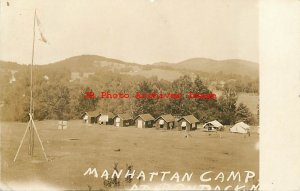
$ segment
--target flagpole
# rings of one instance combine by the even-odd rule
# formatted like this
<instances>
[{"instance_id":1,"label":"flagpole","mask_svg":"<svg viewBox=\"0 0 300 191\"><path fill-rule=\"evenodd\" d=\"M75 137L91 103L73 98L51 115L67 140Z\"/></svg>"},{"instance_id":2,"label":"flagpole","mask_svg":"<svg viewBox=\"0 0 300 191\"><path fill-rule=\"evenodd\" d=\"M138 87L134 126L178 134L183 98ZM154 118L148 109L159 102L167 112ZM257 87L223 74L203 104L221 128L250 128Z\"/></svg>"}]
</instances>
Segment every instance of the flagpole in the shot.
<instances>
[{"instance_id":1,"label":"flagpole","mask_svg":"<svg viewBox=\"0 0 300 191\"><path fill-rule=\"evenodd\" d=\"M30 105L30 114L32 114L33 97L33 87L32 87L33 85L32 80L33 82L32 72L33 74L32 67L33 69L34 58L35 42L35 31L36 15L36 9L35 12L34 18L33 31L33 37L32 52L31 67L31 90Z\"/></svg>"},{"instance_id":2,"label":"flagpole","mask_svg":"<svg viewBox=\"0 0 300 191\"><path fill-rule=\"evenodd\" d=\"M33 119L33 66L34 60L35 42L35 34L36 14L36 8L35 10L34 18L33 29L33 36L32 51L31 68L31 72L30 92L31 92L30 95L30 118ZM32 157L33 153L34 143L34 136L33 123L31 119L29 131L30 134L29 143L29 153Z\"/></svg>"},{"instance_id":3,"label":"flagpole","mask_svg":"<svg viewBox=\"0 0 300 191\"><path fill-rule=\"evenodd\" d=\"M24 140L28 130L29 132L29 137L28 154L31 156L33 156L34 141L34 134L36 134L39 142L42 148L43 153L46 160L47 162L48 160L48 159L40 137L39 136L38 132L33 120L33 76L33 66L34 62L35 42L35 29L37 20L36 9L35 10L33 28L33 35L32 54L31 64L30 75L30 109L29 118L30 116L29 122L27 126L24 134L22 138L16 154L13 161L15 162L16 160L23 143Z\"/></svg>"}]
</instances>

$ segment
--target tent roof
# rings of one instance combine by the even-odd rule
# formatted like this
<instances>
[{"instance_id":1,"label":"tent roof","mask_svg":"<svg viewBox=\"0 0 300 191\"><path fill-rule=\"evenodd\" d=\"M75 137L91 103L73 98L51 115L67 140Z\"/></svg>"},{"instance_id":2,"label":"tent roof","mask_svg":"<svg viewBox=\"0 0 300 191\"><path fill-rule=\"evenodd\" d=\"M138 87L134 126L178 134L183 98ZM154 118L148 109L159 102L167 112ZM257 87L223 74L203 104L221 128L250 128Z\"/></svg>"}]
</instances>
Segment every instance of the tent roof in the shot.
<instances>
[{"instance_id":1,"label":"tent roof","mask_svg":"<svg viewBox=\"0 0 300 191\"><path fill-rule=\"evenodd\" d=\"M233 127L238 126L243 128L244 129L250 129L250 126L246 124L243 122L238 122L240 123L236 123Z\"/></svg>"},{"instance_id":2,"label":"tent roof","mask_svg":"<svg viewBox=\"0 0 300 191\"><path fill-rule=\"evenodd\" d=\"M184 119L190 123L195 123L200 121L195 117L192 115L187 115L189 116L185 116L179 119L180 122L183 118Z\"/></svg>"},{"instance_id":3,"label":"tent roof","mask_svg":"<svg viewBox=\"0 0 300 191\"><path fill-rule=\"evenodd\" d=\"M230 131L236 133L247 133L247 130L250 129L250 126L244 123L244 122L240 122L234 125L234 126L230 128Z\"/></svg>"},{"instance_id":4,"label":"tent roof","mask_svg":"<svg viewBox=\"0 0 300 191\"><path fill-rule=\"evenodd\" d=\"M140 114L142 115L138 115L135 119L135 120L139 117L143 119L144 121L148 121L155 120L153 116L150 114Z\"/></svg>"},{"instance_id":5,"label":"tent roof","mask_svg":"<svg viewBox=\"0 0 300 191\"><path fill-rule=\"evenodd\" d=\"M211 124L215 127L222 127L223 126L219 121L215 120L213 121L211 121L204 124L203 126L204 128L207 124Z\"/></svg>"},{"instance_id":6,"label":"tent roof","mask_svg":"<svg viewBox=\"0 0 300 191\"><path fill-rule=\"evenodd\" d=\"M127 113L123 113L121 114L117 114L114 118L118 116L120 118L123 120L129 120L133 118Z\"/></svg>"},{"instance_id":7,"label":"tent roof","mask_svg":"<svg viewBox=\"0 0 300 191\"><path fill-rule=\"evenodd\" d=\"M164 119L166 122L171 122L175 121L174 115L173 117L171 114L165 114L167 115L162 115L156 119L154 120L156 121L160 118Z\"/></svg>"},{"instance_id":8,"label":"tent roof","mask_svg":"<svg viewBox=\"0 0 300 191\"><path fill-rule=\"evenodd\" d=\"M237 133L245 134L249 131L241 126L237 125L236 125L230 128L230 132Z\"/></svg>"}]
</instances>

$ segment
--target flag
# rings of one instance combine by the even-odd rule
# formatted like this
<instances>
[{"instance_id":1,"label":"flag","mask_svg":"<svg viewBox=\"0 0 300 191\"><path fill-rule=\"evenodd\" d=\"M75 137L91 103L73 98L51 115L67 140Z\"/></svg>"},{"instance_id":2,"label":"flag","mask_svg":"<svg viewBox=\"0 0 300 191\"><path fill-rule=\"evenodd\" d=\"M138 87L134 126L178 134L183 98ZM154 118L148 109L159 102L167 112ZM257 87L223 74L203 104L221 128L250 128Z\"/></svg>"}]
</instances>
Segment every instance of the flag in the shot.
<instances>
[{"instance_id":1,"label":"flag","mask_svg":"<svg viewBox=\"0 0 300 191\"><path fill-rule=\"evenodd\" d=\"M49 43L48 42L44 35L41 23L37 15L36 16L36 21L38 28L40 36L39 40L40 40L45 43Z\"/></svg>"}]
</instances>

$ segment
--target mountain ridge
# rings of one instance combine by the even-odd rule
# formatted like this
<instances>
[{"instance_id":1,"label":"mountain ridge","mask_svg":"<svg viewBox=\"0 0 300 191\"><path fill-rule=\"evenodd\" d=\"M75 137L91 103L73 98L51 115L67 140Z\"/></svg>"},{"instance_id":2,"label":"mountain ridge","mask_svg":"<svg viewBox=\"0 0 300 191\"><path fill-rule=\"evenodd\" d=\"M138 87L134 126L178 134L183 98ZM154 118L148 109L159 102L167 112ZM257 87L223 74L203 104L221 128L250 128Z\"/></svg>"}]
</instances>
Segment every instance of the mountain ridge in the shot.
<instances>
[{"instance_id":1,"label":"mountain ridge","mask_svg":"<svg viewBox=\"0 0 300 191\"><path fill-rule=\"evenodd\" d=\"M192 58L176 63L172 63L164 62L154 63L154 65L159 66L168 66L177 69L195 70L205 72L212 73L212 72L216 73L221 72L228 74L234 74L247 75L255 77L258 77L259 65L258 63L240 59L236 59L216 60L208 58Z\"/></svg>"},{"instance_id":2,"label":"mountain ridge","mask_svg":"<svg viewBox=\"0 0 300 191\"><path fill-rule=\"evenodd\" d=\"M164 62L159 62L151 64L143 65L137 63L127 62L120 60L97 55L80 55L71 57L55 62L43 65L37 65L44 68L54 67L63 68L68 68L73 71L80 70L92 71L97 68L102 67L111 68L112 70L119 69L128 69L127 73L134 72L138 73L141 70L153 70L157 69L168 70L175 70L179 72L183 70L191 72L195 71L211 73L218 73L243 75L247 75L253 78L257 78L259 73L259 67L258 63L240 59L236 59L216 60L208 58L202 58L200 57L187 59L176 63ZM0 61L0 67L11 68L17 68L19 64L21 66L24 66L24 64L20 64L16 63L17 62Z\"/></svg>"}]
</instances>

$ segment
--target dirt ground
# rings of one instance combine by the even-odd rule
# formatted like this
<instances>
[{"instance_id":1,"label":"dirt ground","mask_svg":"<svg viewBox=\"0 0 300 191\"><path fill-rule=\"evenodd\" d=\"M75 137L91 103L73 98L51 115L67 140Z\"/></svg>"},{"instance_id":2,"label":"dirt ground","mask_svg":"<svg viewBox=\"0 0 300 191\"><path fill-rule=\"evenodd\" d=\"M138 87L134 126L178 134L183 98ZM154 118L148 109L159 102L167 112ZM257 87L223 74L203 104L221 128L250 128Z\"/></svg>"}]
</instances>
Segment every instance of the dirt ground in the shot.
<instances>
[{"instance_id":1,"label":"dirt ground","mask_svg":"<svg viewBox=\"0 0 300 191\"><path fill-rule=\"evenodd\" d=\"M256 127L251 127L251 136L240 134L229 133L228 126L224 132L217 133L211 132L205 132L201 129L194 131L186 138L186 132L174 130L139 129L132 127L120 127L97 125L87 125L79 121L69 121L67 130L58 130L58 121L50 121L35 121L37 128L50 161L46 162L43 157L42 151L37 139L35 139L34 157L29 157L27 153L28 139L26 138L16 162L12 162L26 127L26 123L6 122L1 122L1 183L8 185L23 185L32 182L36 182L58 188L72 190L104 189L103 180L100 176L105 169L112 173L114 163L118 163L118 169L124 171L120 180L120 188L129 187L135 184L139 184L139 180L135 176L132 183L125 183L124 178L126 171L126 164L132 164L137 174L141 171L145 171L146 179L145 184L149 183L149 172L160 172L167 171L171 172L163 183L167 183L172 175L177 171L180 175L193 172L193 176L189 184L201 184L199 177L203 172L213 171L207 178L211 177L212 181L204 184L219 185L223 187L229 185L245 185L245 171L254 171L256 175L247 185L257 184L259 177L259 150L258 146L259 136ZM214 180L218 173L223 172L226 180L231 171L241 172L241 182L231 180L222 182L218 178ZM99 176L98 178L83 175L89 167L96 168ZM151 183L159 183L162 176L156 176Z\"/></svg>"}]
</instances>

